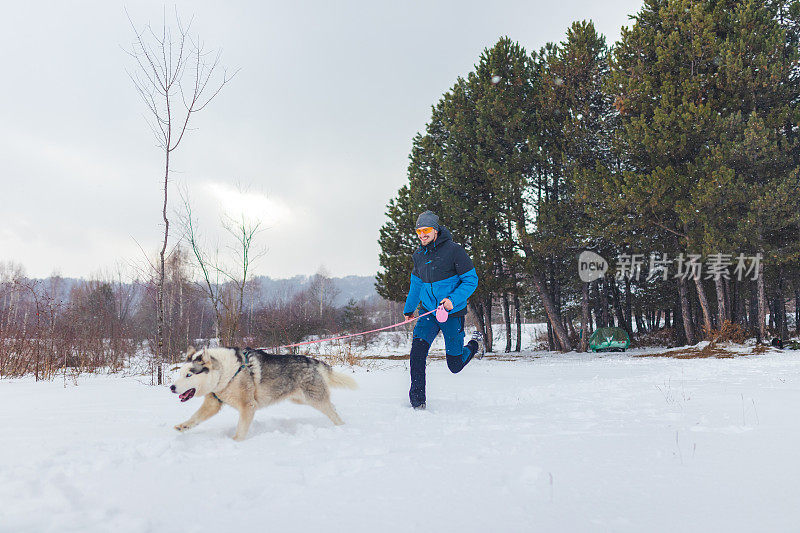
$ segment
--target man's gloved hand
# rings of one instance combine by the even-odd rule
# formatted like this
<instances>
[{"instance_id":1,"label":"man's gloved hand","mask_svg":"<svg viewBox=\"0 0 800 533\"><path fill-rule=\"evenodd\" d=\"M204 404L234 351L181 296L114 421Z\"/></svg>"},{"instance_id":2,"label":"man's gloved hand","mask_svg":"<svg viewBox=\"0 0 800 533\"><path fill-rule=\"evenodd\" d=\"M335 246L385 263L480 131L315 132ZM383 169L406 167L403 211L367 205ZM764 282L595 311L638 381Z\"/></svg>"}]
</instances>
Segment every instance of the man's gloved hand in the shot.
<instances>
[{"instance_id":1,"label":"man's gloved hand","mask_svg":"<svg viewBox=\"0 0 800 533\"><path fill-rule=\"evenodd\" d=\"M413 312L409 314L404 314L406 320L410 320L410 319L414 318L414 314Z\"/></svg>"}]
</instances>

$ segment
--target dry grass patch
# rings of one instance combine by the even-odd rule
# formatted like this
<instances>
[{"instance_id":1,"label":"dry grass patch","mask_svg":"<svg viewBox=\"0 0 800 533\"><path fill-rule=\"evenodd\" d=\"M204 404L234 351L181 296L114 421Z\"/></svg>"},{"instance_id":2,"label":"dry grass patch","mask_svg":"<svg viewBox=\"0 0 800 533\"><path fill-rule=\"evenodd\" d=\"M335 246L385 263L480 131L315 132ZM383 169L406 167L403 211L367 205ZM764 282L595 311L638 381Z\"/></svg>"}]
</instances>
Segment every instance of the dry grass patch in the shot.
<instances>
[{"instance_id":1,"label":"dry grass patch","mask_svg":"<svg viewBox=\"0 0 800 533\"><path fill-rule=\"evenodd\" d=\"M775 351L772 347L767 345L762 344L758 344L753 348L752 353L757 354L762 354L768 352Z\"/></svg>"},{"instance_id":2,"label":"dry grass patch","mask_svg":"<svg viewBox=\"0 0 800 533\"><path fill-rule=\"evenodd\" d=\"M718 330L706 331L706 338L711 339L708 344L700 348L694 346L670 350L662 352L643 354L633 354L634 357L666 357L680 359L729 358L767 353L774 350L769 346L760 344L751 347L744 345L749 337L747 330L741 325L725 321Z\"/></svg>"},{"instance_id":3,"label":"dry grass patch","mask_svg":"<svg viewBox=\"0 0 800 533\"><path fill-rule=\"evenodd\" d=\"M716 346L712 347L710 344L702 348L690 347L656 353L642 354L634 354L634 357L665 357L677 359L693 359L716 358L731 358L742 355L750 355L743 352L733 352Z\"/></svg>"},{"instance_id":4,"label":"dry grass patch","mask_svg":"<svg viewBox=\"0 0 800 533\"><path fill-rule=\"evenodd\" d=\"M732 358L742 356L757 355L773 351L771 347L764 345L756 345L750 348L739 344L739 349L731 349L714 341L712 341L701 348L693 346L670 350L663 352L640 354L631 354L635 357L664 357L678 359Z\"/></svg>"},{"instance_id":5,"label":"dry grass patch","mask_svg":"<svg viewBox=\"0 0 800 533\"><path fill-rule=\"evenodd\" d=\"M725 321L719 329L706 332L706 338L712 339L711 343L713 344L721 342L729 342L737 344L744 344L749 337L747 330L742 325L732 323L729 321Z\"/></svg>"}]
</instances>

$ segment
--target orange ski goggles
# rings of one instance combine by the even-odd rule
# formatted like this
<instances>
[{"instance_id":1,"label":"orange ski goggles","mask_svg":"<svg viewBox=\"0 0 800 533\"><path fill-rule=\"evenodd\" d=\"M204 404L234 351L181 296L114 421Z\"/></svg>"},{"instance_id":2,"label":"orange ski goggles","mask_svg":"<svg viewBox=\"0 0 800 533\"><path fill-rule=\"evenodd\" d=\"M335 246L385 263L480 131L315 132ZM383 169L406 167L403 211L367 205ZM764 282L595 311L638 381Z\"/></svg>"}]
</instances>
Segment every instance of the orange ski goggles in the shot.
<instances>
[{"instance_id":1,"label":"orange ski goggles","mask_svg":"<svg viewBox=\"0 0 800 533\"><path fill-rule=\"evenodd\" d=\"M434 230L432 227L422 227L416 229L416 232L418 236L427 235L431 234Z\"/></svg>"}]
</instances>

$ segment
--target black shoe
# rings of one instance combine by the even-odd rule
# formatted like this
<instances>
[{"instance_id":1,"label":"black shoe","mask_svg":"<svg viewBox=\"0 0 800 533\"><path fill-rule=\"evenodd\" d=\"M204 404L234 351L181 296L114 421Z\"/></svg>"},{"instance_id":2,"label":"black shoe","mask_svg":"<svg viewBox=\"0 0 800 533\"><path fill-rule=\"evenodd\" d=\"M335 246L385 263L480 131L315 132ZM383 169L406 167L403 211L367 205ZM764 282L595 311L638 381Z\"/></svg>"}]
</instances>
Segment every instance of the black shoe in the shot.
<instances>
[{"instance_id":1,"label":"black shoe","mask_svg":"<svg viewBox=\"0 0 800 533\"><path fill-rule=\"evenodd\" d=\"M414 406L412 406L414 410L426 410L426 405L425 403L421 403L421 404Z\"/></svg>"},{"instance_id":2,"label":"black shoe","mask_svg":"<svg viewBox=\"0 0 800 533\"><path fill-rule=\"evenodd\" d=\"M485 353L485 350L482 342L483 336L481 332L476 329L472 334L471 338L470 343L474 341L476 344L476 348L475 352L474 357L478 359L481 359Z\"/></svg>"}]
</instances>

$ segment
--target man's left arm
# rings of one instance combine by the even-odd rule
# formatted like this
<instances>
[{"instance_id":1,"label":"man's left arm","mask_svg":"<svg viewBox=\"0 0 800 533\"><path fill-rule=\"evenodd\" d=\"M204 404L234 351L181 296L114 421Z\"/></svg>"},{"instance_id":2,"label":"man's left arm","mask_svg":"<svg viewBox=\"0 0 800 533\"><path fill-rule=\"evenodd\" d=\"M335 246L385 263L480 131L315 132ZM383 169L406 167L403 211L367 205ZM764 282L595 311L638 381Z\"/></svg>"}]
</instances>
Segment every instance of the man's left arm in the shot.
<instances>
[{"instance_id":1,"label":"man's left arm","mask_svg":"<svg viewBox=\"0 0 800 533\"><path fill-rule=\"evenodd\" d=\"M447 298L450 299L454 309L459 309L465 306L468 298L476 290L478 283L478 276L471 260L464 249L459 246L454 258L456 273L459 278L459 283Z\"/></svg>"}]
</instances>

